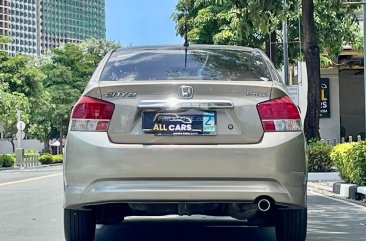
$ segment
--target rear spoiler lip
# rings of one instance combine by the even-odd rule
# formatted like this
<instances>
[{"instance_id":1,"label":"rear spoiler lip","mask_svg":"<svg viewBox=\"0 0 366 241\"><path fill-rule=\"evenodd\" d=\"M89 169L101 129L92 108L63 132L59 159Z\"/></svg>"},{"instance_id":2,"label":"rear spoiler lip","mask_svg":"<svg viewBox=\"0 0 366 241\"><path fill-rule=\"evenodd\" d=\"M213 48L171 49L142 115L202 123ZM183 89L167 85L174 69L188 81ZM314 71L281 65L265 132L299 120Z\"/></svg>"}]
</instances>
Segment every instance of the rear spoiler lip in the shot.
<instances>
[{"instance_id":1,"label":"rear spoiler lip","mask_svg":"<svg viewBox=\"0 0 366 241\"><path fill-rule=\"evenodd\" d=\"M137 107L140 109L229 109L234 108L234 103L233 105L232 101L226 100L181 100L177 99L173 98L175 99L157 100L144 100L140 101Z\"/></svg>"}]
</instances>

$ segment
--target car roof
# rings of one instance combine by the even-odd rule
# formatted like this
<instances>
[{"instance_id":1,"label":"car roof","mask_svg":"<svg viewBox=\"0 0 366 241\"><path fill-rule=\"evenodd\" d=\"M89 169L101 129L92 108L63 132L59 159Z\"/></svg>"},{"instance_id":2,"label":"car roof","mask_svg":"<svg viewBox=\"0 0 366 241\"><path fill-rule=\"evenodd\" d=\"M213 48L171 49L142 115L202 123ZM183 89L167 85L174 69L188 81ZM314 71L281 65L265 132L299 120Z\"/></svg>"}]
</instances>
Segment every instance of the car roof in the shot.
<instances>
[{"instance_id":1,"label":"car roof","mask_svg":"<svg viewBox=\"0 0 366 241\"><path fill-rule=\"evenodd\" d=\"M132 51L137 50L135 51L154 50L178 50L182 49L182 50L186 49L191 50L214 50L212 49L219 50L238 50L247 52L251 53L252 52L257 52L258 50L254 48L248 47L239 46L225 45L209 45L193 44L188 47L186 47L182 45L176 45L156 45L136 46L124 47L116 49L114 52L121 53L125 51Z\"/></svg>"}]
</instances>

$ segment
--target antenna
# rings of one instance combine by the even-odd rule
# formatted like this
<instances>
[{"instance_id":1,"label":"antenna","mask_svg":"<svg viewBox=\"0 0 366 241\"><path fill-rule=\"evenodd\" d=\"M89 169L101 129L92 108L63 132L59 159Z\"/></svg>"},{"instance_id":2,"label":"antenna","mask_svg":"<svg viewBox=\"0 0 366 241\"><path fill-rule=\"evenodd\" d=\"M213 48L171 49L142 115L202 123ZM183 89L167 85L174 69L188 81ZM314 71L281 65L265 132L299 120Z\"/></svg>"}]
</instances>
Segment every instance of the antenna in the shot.
<instances>
[{"instance_id":1,"label":"antenna","mask_svg":"<svg viewBox=\"0 0 366 241\"><path fill-rule=\"evenodd\" d=\"M188 27L186 21L185 22L184 26L185 32L184 39L185 37L184 47L189 47L188 34Z\"/></svg>"},{"instance_id":2,"label":"antenna","mask_svg":"<svg viewBox=\"0 0 366 241\"><path fill-rule=\"evenodd\" d=\"M185 68L187 67L187 63L188 49L189 45L188 36L188 29L187 22L185 21L184 27L185 29L185 37L184 35L185 40L184 44L185 50ZM186 20L186 17L185 19Z\"/></svg>"}]
</instances>

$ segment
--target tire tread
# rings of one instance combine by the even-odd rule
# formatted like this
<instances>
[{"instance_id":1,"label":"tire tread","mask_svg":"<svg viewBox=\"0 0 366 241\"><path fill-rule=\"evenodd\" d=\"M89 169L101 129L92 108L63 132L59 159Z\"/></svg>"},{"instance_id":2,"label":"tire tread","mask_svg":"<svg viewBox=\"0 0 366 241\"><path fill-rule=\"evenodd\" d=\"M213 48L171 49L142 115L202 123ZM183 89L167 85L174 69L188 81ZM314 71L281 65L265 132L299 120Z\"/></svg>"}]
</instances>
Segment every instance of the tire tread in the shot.
<instances>
[{"instance_id":1,"label":"tire tread","mask_svg":"<svg viewBox=\"0 0 366 241\"><path fill-rule=\"evenodd\" d=\"M276 221L276 235L277 241L306 241L307 223L307 209L291 209L289 210L283 209L278 211L278 218Z\"/></svg>"},{"instance_id":2,"label":"tire tread","mask_svg":"<svg viewBox=\"0 0 366 241\"><path fill-rule=\"evenodd\" d=\"M68 209L64 209L64 229L65 237L66 241L93 241L95 236L95 217L91 211L76 210Z\"/></svg>"}]
</instances>

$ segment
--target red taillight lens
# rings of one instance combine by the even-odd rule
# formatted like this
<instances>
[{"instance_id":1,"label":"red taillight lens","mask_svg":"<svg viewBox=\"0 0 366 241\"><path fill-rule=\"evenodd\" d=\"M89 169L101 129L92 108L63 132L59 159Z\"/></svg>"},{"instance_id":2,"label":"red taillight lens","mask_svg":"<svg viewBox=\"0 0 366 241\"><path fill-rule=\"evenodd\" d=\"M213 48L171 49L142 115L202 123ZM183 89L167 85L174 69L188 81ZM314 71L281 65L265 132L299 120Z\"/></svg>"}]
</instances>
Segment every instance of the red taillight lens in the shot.
<instances>
[{"instance_id":1,"label":"red taillight lens","mask_svg":"<svg viewBox=\"0 0 366 241\"><path fill-rule=\"evenodd\" d=\"M301 131L301 119L299 111L296 106L288 96L279 98L275 99L264 102L257 105L257 109L259 114L262 121L263 127L265 131Z\"/></svg>"},{"instance_id":2,"label":"red taillight lens","mask_svg":"<svg viewBox=\"0 0 366 241\"><path fill-rule=\"evenodd\" d=\"M85 96L79 100L74 108L72 115L72 118L85 119L108 119L110 120L113 114L114 108L114 104L112 103L93 98Z\"/></svg>"},{"instance_id":3,"label":"red taillight lens","mask_svg":"<svg viewBox=\"0 0 366 241\"><path fill-rule=\"evenodd\" d=\"M115 108L114 104L112 103L86 96L84 96L77 102L73 110L71 118L72 118L71 127L71 131L105 131L107 130Z\"/></svg>"}]
</instances>

